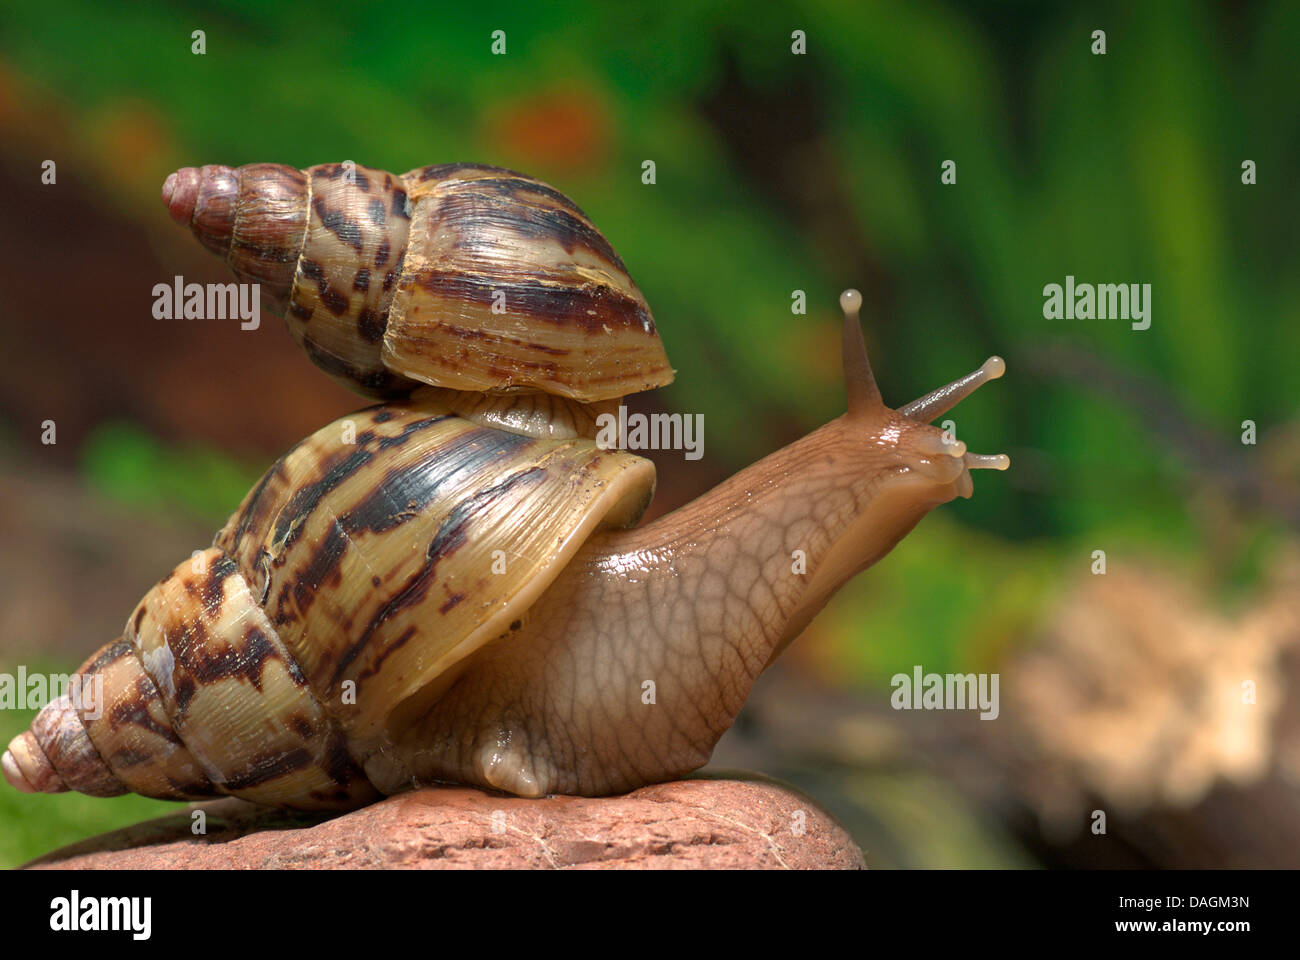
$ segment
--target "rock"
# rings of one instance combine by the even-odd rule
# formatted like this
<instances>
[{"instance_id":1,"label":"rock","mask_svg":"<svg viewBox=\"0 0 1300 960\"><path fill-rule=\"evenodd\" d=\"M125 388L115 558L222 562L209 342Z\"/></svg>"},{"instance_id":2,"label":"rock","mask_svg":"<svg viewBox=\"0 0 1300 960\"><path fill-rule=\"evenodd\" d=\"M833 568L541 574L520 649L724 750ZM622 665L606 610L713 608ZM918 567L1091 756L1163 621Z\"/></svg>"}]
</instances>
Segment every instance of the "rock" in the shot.
<instances>
[{"instance_id":1,"label":"rock","mask_svg":"<svg viewBox=\"0 0 1300 960\"><path fill-rule=\"evenodd\" d=\"M793 789L764 779L689 779L641 788L623 796L596 798L560 796L531 800L462 787L432 787L394 796L365 808L324 820L268 810L232 798L197 804L178 813L86 840L49 854L27 865L37 869L123 869L534 868L859 869L865 866L860 850L842 826ZM193 810L205 811L207 833L192 834Z\"/></svg>"}]
</instances>

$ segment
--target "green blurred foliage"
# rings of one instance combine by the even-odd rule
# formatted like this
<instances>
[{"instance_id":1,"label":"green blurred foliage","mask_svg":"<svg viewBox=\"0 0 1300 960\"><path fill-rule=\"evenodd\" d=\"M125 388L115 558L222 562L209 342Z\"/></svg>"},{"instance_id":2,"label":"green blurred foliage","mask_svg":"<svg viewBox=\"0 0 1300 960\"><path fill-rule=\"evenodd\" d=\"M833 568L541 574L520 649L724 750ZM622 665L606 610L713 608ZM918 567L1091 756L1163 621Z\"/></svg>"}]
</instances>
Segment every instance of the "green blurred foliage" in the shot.
<instances>
[{"instance_id":1,"label":"green blurred foliage","mask_svg":"<svg viewBox=\"0 0 1300 960\"><path fill-rule=\"evenodd\" d=\"M180 507L217 524L223 523L265 469L245 465L218 451L199 446L175 449L167 447L151 435L129 422L111 421L97 427L88 438L82 450L82 470L88 481L101 492L137 506L163 505Z\"/></svg>"},{"instance_id":2,"label":"green blurred foliage","mask_svg":"<svg viewBox=\"0 0 1300 960\"><path fill-rule=\"evenodd\" d=\"M184 164L273 160L301 166L341 158L399 171L430 162L476 160L525 169L572 195L615 244L651 303L679 379L662 393L666 405L707 415L709 461L731 470L842 411L835 297L871 264L888 280L887 314L866 316L868 340L886 399L898 405L1000 353L1010 361L1008 375L958 408L959 435L976 451L1012 453L1012 473L976 476L977 495L932 515L888 561L851 585L830 609L837 672L876 682L919 661L932 670L965 669L997 659L1009 637L1026 635L1065 575L1086 569L1092 550L1173 557L1216 573L1227 589L1247 590L1275 538L1268 515L1250 519L1232 555L1210 555L1205 527L1186 497L1201 479L1132 399L1045 372L1026 361L1036 347L1059 340L1155 384L1208 436L1252 459L1257 450L1236 444L1240 421L1254 418L1262 431L1295 418L1294 378L1300 349L1296 73L1300 4L1220 4L842 3L814 0L778 5L725 2L446 4L395 2L334 9L307 2L108 5L57 0L0 10L0 57L9 70L56 96L91 138L123 104L142 105L165 131L165 148L144 161L131 188L146 197L169 170ZM218 520L231 511L255 475L213 453L165 450L127 425L107 425L91 440L83 461L94 482L131 499L174 498ZM739 155L703 105L731 83L760 105L802 89L815 132L800 182L833 192L829 228L752 175L763 157ZM1042 288L1070 274L1082 282L1152 283L1152 328L1135 333L1125 321L1045 321ZM510 134L519 112L549 96L569 97L590 115L592 149L578 158ZM790 315L792 290L808 291L809 316ZM791 56L790 32L807 31L808 56ZM190 54L191 30L207 31L207 55ZM1092 30L1107 30L1107 55L1090 54ZM1242 160L1257 162L1259 185L1241 184ZM957 185L940 184L941 162L957 161ZM507 56L489 53L495 29L507 31ZM657 162L657 184L641 183L643 160Z\"/></svg>"}]
</instances>

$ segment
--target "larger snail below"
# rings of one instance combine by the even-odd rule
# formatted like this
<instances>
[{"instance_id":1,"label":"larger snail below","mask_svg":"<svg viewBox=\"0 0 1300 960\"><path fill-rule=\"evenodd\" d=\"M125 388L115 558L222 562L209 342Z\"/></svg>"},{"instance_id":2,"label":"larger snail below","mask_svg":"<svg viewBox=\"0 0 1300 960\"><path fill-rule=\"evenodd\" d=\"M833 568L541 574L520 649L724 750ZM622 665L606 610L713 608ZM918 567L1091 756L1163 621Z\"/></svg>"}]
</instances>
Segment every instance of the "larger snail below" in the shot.
<instances>
[{"instance_id":1,"label":"larger snail below","mask_svg":"<svg viewBox=\"0 0 1300 960\"><path fill-rule=\"evenodd\" d=\"M704 764L759 676L847 581L885 555L932 507L973 492L970 469L1008 467L1007 457L975 455L928 423L1005 367L1000 359L895 411L883 404L864 349L856 290L842 294L847 412L668 515L636 527L655 487L649 461L595 444L593 421L626 393L664 384L673 377L648 308L610 244L564 195L528 177L490 167L446 164L397 176L346 164L299 170L260 164L180 170L163 187L168 209L245 279L260 283L308 354L331 375L386 402L323 428L287 452L249 493L207 551L181 563L144 596L118 637L82 664L83 689L102 679L101 705L61 697L45 707L2 757L4 775L19 790L190 799L224 794L294 808L346 808L422 783L453 780L528 796L613 793L682 776Z\"/></svg>"}]
</instances>

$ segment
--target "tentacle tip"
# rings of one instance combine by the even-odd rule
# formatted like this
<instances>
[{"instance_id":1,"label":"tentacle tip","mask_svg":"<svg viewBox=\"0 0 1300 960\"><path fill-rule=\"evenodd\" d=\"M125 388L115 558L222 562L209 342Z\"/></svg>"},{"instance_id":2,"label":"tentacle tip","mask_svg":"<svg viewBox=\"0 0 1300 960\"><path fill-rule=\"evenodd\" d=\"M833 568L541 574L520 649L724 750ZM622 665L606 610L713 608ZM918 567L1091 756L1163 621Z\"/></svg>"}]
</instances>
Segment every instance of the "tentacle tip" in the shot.
<instances>
[{"instance_id":1,"label":"tentacle tip","mask_svg":"<svg viewBox=\"0 0 1300 960\"><path fill-rule=\"evenodd\" d=\"M969 453L965 455L966 466L970 469L990 469L1002 471L1008 470L1010 466L1010 458L1007 454L985 455Z\"/></svg>"},{"instance_id":2,"label":"tentacle tip","mask_svg":"<svg viewBox=\"0 0 1300 960\"><path fill-rule=\"evenodd\" d=\"M37 792L33 785L24 777L18 763L7 749L0 758L0 767L3 771L4 779L15 789L24 793L33 793Z\"/></svg>"},{"instance_id":3,"label":"tentacle tip","mask_svg":"<svg viewBox=\"0 0 1300 960\"><path fill-rule=\"evenodd\" d=\"M856 288L848 288L842 292L839 298L839 302L842 310L846 315L856 314L860 310L862 303L862 295Z\"/></svg>"},{"instance_id":4,"label":"tentacle tip","mask_svg":"<svg viewBox=\"0 0 1300 960\"><path fill-rule=\"evenodd\" d=\"M991 380L1000 378L1006 373L1006 364L1002 357L996 356L992 356L984 362L981 368L986 379Z\"/></svg>"}]
</instances>

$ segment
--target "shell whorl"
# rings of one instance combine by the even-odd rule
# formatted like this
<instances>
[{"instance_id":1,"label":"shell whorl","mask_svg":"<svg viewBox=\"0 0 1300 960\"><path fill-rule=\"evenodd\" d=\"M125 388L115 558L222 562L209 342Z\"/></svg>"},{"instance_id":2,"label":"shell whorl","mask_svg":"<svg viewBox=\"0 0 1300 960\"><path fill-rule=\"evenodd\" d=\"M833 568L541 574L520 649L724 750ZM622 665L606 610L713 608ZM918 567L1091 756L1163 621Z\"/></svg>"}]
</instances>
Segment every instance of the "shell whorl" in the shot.
<instances>
[{"instance_id":1,"label":"shell whorl","mask_svg":"<svg viewBox=\"0 0 1300 960\"><path fill-rule=\"evenodd\" d=\"M396 705L454 667L483 644L506 633L598 525L631 526L648 505L655 483L652 463L621 451L603 450L587 438L535 438L476 424L427 399L374 407L317 432L285 455L250 493L216 539L248 581L276 630L293 652L310 685L363 754L382 740L384 723ZM351 421L356 442L339 442L339 425Z\"/></svg>"},{"instance_id":2,"label":"shell whorl","mask_svg":"<svg viewBox=\"0 0 1300 960\"><path fill-rule=\"evenodd\" d=\"M57 793L69 789L101 797L130 791L159 799L188 800L229 794L260 803L307 809L348 808L379 796L349 753L341 730L328 718L231 560L215 547L181 564L149 591L130 617L124 635L98 651L78 669L83 695L75 704L67 694L45 706L29 729L10 743L4 765L6 778L20 789Z\"/></svg>"},{"instance_id":3,"label":"shell whorl","mask_svg":"<svg viewBox=\"0 0 1300 960\"><path fill-rule=\"evenodd\" d=\"M308 809L358 806L378 796L364 769L397 733L387 726L400 705L449 682L484 643L506 636L597 526L635 524L654 490L654 465L625 452L603 450L587 437L531 437L466 421L433 398L372 407L324 427L286 453L253 488L209 549L182 563L150 590L129 617L122 637L98 651L77 673L101 681L102 698L77 704L64 697L43 709L29 731L12 740L2 768L11 785L30 792L138 793L169 800L230 794L261 803Z\"/></svg>"},{"instance_id":4,"label":"shell whorl","mask_svg":"<svg viewBox=\"0 0 1300 960\"><path fill-rule=\"evenodd\" d=\"M400 176L351 164L326 164L301 171L275 163L185 168L167 177L162 196L173 218L189 227L204 246L222 257L243 281L261 283L268 308L284 316L293 336L321 369L363 395L388 398L406 395L420 383L463 391L550 393L582 402L596 402L667 384L673 377L649 308L614 249L576 205L549 185L512 171L473 163L421 167Z\"/></svg>"}]
</instances>

